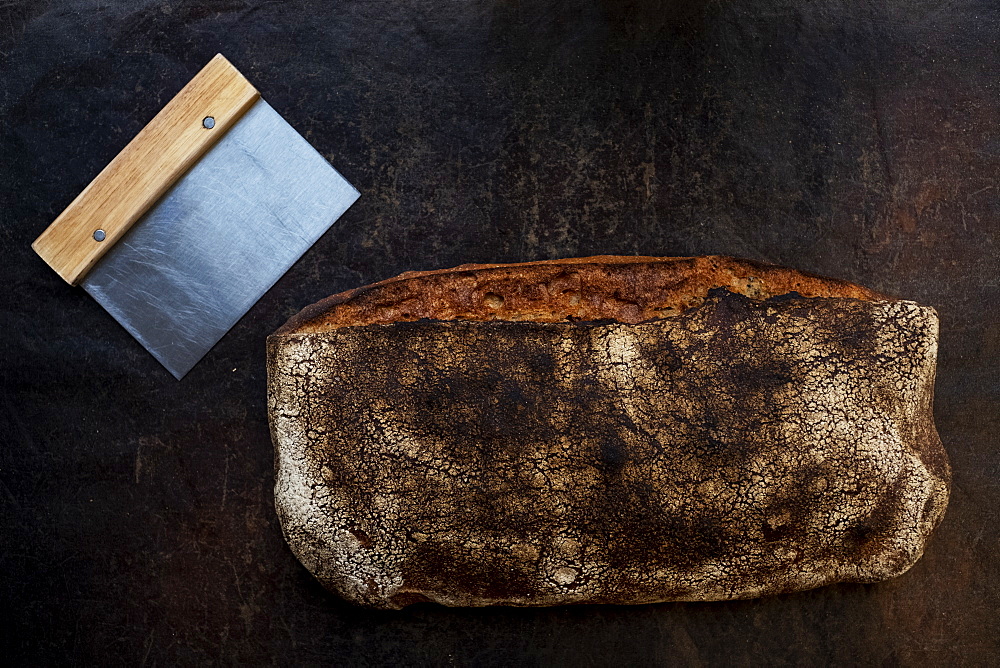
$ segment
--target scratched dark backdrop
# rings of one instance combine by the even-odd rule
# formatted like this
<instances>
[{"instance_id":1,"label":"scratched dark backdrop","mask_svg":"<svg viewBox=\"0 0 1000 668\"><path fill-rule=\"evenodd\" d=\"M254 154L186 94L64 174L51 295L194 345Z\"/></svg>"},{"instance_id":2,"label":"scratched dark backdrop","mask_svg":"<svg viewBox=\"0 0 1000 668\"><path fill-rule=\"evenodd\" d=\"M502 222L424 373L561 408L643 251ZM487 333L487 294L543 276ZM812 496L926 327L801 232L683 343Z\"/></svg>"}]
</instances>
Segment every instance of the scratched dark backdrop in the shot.
<instances>
[{"instance_id":1,"label":"scratched dark backdrop","mask_svg":"<svg viewBox=\"0 0 1000 668\"><path fill-rule=\"evenodd\" d=\"M994 0L573 2L229 2L129 1L14 2L0 2L0 329L0 603L0 651L15 663L175 664L762 664L984 665L996 662L1000 521L1000 266L997 233L1000 216L1000 9ZM844 585L757 601L620 607L454 610L424 604L393 614L359 610L322 591L285 546L272 507L272 449L266 421L264 337L300 308L329 294L409 270L485 261L518 261L598 253L667 255L727 253L840 277L935 306L942 320L935 416L955 471L951 505L923 560L900 579L876 585ZM85 293L67 286L32 253L28 245L173 94L217 52L222 52L254 82L268 101L362 191L361 199L182 382L177 382Z\"/></svg>"}]
</instances>

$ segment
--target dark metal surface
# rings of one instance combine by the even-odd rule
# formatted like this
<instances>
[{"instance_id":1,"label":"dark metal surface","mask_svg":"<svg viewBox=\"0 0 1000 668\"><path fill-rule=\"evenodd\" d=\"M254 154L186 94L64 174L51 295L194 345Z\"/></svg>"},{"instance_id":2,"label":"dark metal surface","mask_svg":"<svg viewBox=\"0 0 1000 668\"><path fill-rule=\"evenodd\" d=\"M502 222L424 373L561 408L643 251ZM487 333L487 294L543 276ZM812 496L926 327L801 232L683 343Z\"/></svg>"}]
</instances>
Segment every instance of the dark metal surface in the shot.
<instances>
[{"instance_id":1,"label":"dark metal surface","mask_svg":"<svg viewBox=\"0 0 1000 668\"><path fill-rule=\"evenodd\" d=\"M1000 12L993 1L788 2L460 3L190 2L9 2L0 7L0 236L3 245L0 368L0 585L4 654L13 660L102 664L254 663L259 664L780 664L979 665L995 662L1000 502L1000 247L1000 97L996 82ZM325 593L293 558L280 535L272 504L272 455L264 401L264 337L298 309L326 295L404 271L471 263L593 254L735 254L844 278L937 307L942 321L935 414L955 472L951 505L924 558L901 578L878 585L846 585L754 601L621 607L455 610L423 604L395 614L360 611ZM225 53L272 105L365 195L180 383L174 380L82 290L69 288L30 251L29 243L216 51Z\"/></svg>"}]
</instances>

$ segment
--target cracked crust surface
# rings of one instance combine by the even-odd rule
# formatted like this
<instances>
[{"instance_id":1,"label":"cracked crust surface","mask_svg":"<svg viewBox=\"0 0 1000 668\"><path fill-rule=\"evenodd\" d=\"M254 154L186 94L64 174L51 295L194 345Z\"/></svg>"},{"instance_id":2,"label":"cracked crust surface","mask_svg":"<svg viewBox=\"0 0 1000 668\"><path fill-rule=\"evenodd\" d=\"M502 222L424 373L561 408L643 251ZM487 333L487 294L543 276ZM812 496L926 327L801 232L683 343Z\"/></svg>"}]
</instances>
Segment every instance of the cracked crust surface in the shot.
<instances>
[{"instance_id":1,"label":"cracked crust surface","mask_svg":"<svg viewBox=\"0 0 1000 668\"><path fill-rule=\"evenodd\" d=\"M288 542L303 564L328 588L361 605L390 609L425 600L460 606L720 600L802 590L839 581L873 582L901 574L918 559L947 505L951 472L931 416L938 322L934 309L849 287L850 296L752 298L715 288L675 316L643 322L518 322L472 319L344 325L345 320L316 318L367 290L351 291L300 317L268 339L269 411L276 452L276 508Z\"/></svg>"}]
</instances>

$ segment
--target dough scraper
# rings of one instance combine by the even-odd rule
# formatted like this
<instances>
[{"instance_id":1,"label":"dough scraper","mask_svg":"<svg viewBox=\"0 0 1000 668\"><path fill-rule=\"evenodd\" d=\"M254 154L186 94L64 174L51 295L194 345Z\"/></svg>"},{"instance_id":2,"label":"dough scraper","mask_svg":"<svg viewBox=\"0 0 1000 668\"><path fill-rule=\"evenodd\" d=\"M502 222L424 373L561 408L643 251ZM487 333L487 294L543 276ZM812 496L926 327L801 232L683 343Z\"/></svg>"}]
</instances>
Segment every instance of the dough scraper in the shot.
<instances>
[{"instance_id":1,"label":"dough scraper","mask_svg":"<svg viewBox=\"0 0 1000 668\"><path fill-rule=\"evenodd\" d=\"M31 247L68 283L81 286L178 379L182 378L357 199L360 193L265 101L258 92L223 55L216 55L97 176L34 242Z\"/></svg>"}]
</instances>

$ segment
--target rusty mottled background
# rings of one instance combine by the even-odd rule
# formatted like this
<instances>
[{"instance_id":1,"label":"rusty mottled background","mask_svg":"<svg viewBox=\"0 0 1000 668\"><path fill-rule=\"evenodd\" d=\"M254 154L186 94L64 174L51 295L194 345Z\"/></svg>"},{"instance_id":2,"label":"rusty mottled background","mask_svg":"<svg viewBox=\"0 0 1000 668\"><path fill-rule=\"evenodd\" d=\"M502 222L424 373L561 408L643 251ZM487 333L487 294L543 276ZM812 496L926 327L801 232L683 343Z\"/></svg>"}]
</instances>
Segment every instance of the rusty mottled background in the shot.
<instances>
[{"instance_id":1,"label":"rusty mottled background","mask_svg":"<svg viewBox=\"0 0 1000 668\"><path fill-rule=\"evenodd\" d=\"M1000 564L1000 246L1000 6L992 0L569 2L391 2L107 0L27 1L0 2L0 328L0 600L3 655L17 663L132 665L224 664L691 665L735 664L996 665ZM722 253L779 263L853 281L937 307L942 323L935 416L955 471L951 505L923 560L900 579L876 585L845 585L755 601L622 607L454 610L423 604L395 614L360 611L324 592L290 554L280 534L272 503L272 452L265 411L264 337L295 311L323 296L401 272L473 262L518 261L597 253L668 255ZM223 52L257 85L266 99L364 193L361 199L182 382L177 382L84 292L68 287L33 254L28 245L150 118L215 52Z\"/></svg>"}]
</instances>

